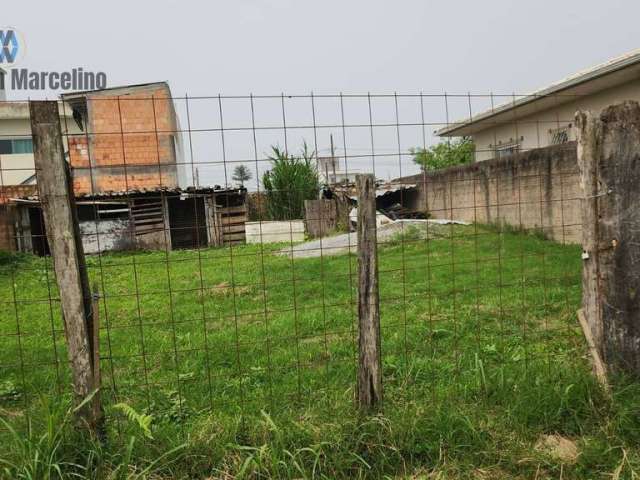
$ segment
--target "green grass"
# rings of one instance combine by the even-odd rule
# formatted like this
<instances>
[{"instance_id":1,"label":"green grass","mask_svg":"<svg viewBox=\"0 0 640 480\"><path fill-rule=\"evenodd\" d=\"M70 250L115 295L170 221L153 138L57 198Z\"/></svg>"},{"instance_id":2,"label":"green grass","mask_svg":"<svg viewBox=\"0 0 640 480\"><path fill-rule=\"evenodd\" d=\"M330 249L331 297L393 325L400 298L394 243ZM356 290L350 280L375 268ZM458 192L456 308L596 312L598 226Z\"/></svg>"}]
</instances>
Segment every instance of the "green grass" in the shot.
<instances>
[{"instance_id":1,"label":"green grass","mask_svg":"<svg viewBox=\"0 0 640 480\"><path fill-rule=\"evenodd\" d=\"M481 227L446 227L438 239L425 241L410 232L379 248L385 408L377 415L362 418L354 408L356 313L356 256L349 255L297 260L271 255L279 246L251 246L195 251L116 253L87 259L91 280L101 288L103 398L108 418L106 443L101 444L74 431L68 410L70 377L50 260L26 256L0 257L0 413L4 422L0 462L10 462L6 478L47 478L42 471L74 473L91 478L364 478L424 476L428 478L606 478L630 478L639 467L640 385L618 379L612 400L605 397L592 378L584 344L574 313L580 304L580 248L546 241L542 237ZM533 448L542 434L558 434L576 442L581 453L575 463L565 464ZM61 426L62 436L52 435L52 425Z\"/></svg>"}]
</instances>

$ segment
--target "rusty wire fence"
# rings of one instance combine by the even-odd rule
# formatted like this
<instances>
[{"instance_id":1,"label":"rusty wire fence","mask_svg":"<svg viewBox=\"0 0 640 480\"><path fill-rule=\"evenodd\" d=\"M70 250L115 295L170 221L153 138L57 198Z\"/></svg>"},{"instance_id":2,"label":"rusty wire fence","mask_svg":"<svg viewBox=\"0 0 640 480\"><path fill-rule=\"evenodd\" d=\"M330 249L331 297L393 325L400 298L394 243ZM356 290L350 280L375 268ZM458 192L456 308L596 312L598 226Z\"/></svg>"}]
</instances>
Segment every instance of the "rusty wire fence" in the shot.
<instances>
[{"instance_id":1,"label":"rusty wire fence","mask_svg":"<svg viewBox=\"0 0 640 480\"><path fill-rule=\"evenodd\" d=\"M385 405L401 401L444 401L452 395L487 394L494 382L517 385L546 370L562 375L563 366L583 362L584 352L575 317L581 293L580 226L580 191L572 124L576 98L553 97L544 100L566 106L566 118L516 114L527 97L488 95L312 95L173 97L162 89L73 96L60 103L61 133L67 161L71 167L75 206L88 277L99 308L99 352L103 402L109 419L114 404L125 403L169 422L205 411L248 414L266 410L325 408L354 402L358 364L358 295L355 174L373 173L378 180L376 191L381 362ZM28 160L30 131L1 136L3 248L23 253L2 253L0 271L0 409L17 414L44 397L71 395L72 382L58 288L50 255L51 227L44 222L37 171ZM471 162L444 170L432 170L453 158Z\"/></svg>"}]
</instances>

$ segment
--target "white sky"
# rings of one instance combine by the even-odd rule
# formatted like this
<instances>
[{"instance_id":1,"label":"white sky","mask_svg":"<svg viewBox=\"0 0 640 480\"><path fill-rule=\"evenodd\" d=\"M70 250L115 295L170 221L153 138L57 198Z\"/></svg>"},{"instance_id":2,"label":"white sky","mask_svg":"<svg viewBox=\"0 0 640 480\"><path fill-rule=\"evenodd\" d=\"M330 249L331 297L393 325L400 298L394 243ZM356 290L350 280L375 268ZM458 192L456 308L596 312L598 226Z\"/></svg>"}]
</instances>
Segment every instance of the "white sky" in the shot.
<instances>
[{"instance_id":1,"label":"white sky","mask_svg":"<svg viewBox=\"0 0 640 480\"><path fill-rule=\"evenodd\" d=\"M109 86L168 80L175 96L255 95L360 93L495 94L524 93L637 47L640 2L616 0L513 1L503 0L459 1L401 0L225 0L205 1L137 0L100 2L45 0L14 2L8 6L1 22L19 29L28 45L22 65L34 71L69 70L74 67L107 72ZM364 155L361 159L352 159L349 169L370 170L371 129L348 129L344 140L340 129L316 129L320 154L327 152L331 132L341 153L346 144L348 155ZM191 137L195 162L221 162L220 132L202 132ZM192 128L215 129L220 125L217 99L190 102ZM227 133L227 161L254 159L253 139L244 131ZM250 126L251 118L247 100L224 101L225 127ZM376 158L376 172L381 178L414 172L409 157ZM309 99L286 101L288 125L311 124ZM283 121L280 100L256 102L256 118L265 125ZM396 128L374 128L376 154L398 151ZM317 104L317 124L339 121L340 107L334 98ZM367 120L366 99L345 102L347 124ZM394 121L393 99L374 100L374 123ZM264 158L270 144L284 142L282 131L264 131L257 136L258 158ZM201 183L224 183L224 167L211 164L200 166ZM422 144L421 128L403 127L400 132L400 150ZM441 97L425 105L427 123L444 121L444 105ZM400 99L400 124L417 119L417 99ZM305 138L314 147L313 130L288 131L289 150L297 150ZM468 113L467 98L450 104L451 119ZM33 98L54 96L56 92L28 93ZM473 100L472 111L482 110L487 103ZM23 99L27 95L8 92L9 99ZM189 142L185 136L185 153L190 159ZM180 105L182 128L188 125ZM262 161L258 173L269 165ZM228 177L233 166L227 165Z\"/></svg>"}]
</instances>

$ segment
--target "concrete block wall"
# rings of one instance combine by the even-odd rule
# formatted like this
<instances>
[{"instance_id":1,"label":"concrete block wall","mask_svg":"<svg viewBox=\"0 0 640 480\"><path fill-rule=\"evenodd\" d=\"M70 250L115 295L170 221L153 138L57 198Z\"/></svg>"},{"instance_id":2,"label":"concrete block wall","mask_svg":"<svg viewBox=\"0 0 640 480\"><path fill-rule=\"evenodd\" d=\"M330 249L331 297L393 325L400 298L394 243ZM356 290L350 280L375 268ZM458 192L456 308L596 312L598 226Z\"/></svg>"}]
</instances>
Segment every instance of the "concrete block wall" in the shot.
<instances>
[{"instance_id":1,"label":"concrete block wall","mask_svg":"<svg viewBox=\"0 0 640 480\"><path fill-rule=\"evenodd\" d=\"M98 221L92 220L79 222L79 228L85 254L92 254L107 251L117 251L133 249L135 244L131 230L131 226L128 219L120 219L104 220Z\"/></svg>"},{"instance_id":2,"label":"concrete block wall","mask_svg":"<svg viewBox=\"0 0 640 480\"><path fill-rule=\"evenodd\" d=\"M77 194L94 193L162 187L178 187L175 140L177 121L169 88L164 84L156 84L145 87L132 87L124 93L119 91L117 96L99 93L87 95L87 111L86 134L69 138L70 161L74 171L74 189Z\"/></svg>"},{"instance_id":3,"label":"concrete block wall","mask_svg":"<svg viewBox=\"0 0 640 480\"><path fill-rule=\"evenodd\" d=\"M417 195L408 196L409 207L418 210L428 211L432 218L454 219L485 224L499 224L527 230L539 230L552 239L565 243L579 243L581 239L581 191L575 143L566 144L527 151L502 159L495 159L402 178L402 182L417 183Z\"/></svg>"},{"instance_id":4,"label":"concrete block wall","mask_svg":"<svg viewBox=\"0 0 640 480\"><path fill-rule=\"evenodd\" d=\"M245 225L246 239L246 243L250 244L261 243L299 242L305 240L305 229L304 220L292 220L288 221L269 221L247 222Z\"/></svg>"}]
</instances>

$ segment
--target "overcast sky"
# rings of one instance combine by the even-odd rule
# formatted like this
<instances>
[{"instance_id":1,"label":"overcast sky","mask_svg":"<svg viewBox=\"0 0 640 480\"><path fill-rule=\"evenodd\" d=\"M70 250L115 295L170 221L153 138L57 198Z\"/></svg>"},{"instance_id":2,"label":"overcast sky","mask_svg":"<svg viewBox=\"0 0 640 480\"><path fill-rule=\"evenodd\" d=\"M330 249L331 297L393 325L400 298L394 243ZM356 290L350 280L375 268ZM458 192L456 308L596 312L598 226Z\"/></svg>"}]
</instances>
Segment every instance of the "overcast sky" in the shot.
<instances>
[{"instance_id":1,"label":"overcast sky","mask_svg":"<svg viewBox=\"0 0 640 480\"><path fill-rule=\"evenodd\" d=\"M515 1L511 0L454 1L407 0L235 0L223 1L117 0L98 1L15 2L8 6L1 22L20 30L28 47L21 65L32 70L61 71L76 67L107 72L109 86L167 80L175 96L273 94L398 93L453 94L524 93L640 46L637 38L640 2L614 0ZM218 104L213 100L192 108L192 121L198 127L218 128ZM221 157L213 132L207 140L192 140L195 162L214 162ZM328 133L335 133L337 146L364 152L364 139L342 138L341 131L328 129L320 133L317 144L321 154L328 149ZM225 120L248 126L251 119L247 103L229 101L225 108ZM230 139L227 160L254 158L255 151L247 138ZM397 134L379 133L381 152L397 150ZM270 143L282 143L284 138L266 137L258 139L258 157L263 158ZM282 111L276 104L266 101L256 107L264 118ZM313 144L313 133L303 132L291 136L289 150L295 150L303 138ZM223 182L221 169L203 168L206 182ZM417 132L402 133L401 151L418 142ZM292 122L308 122L297 116L296 109L311 111L308 103L290 104ZM328 124L340 111L335 101L326 104ZM396 167L385 165L377 173L384 177L398 174ZM428 116L441 117L443 105L428 107ZM233 147L234 140L251 148L245 152ZM401 106L401 117L416 106ZM378 112L392 107L382 100ZM9 99L19 99L20 95L9 92ZM353 104L354 117L362 106ZM410 162L405 163L405 173L410 173ZM46 94L29 93L32 98Z\"/></svg>"}]
</instances>

